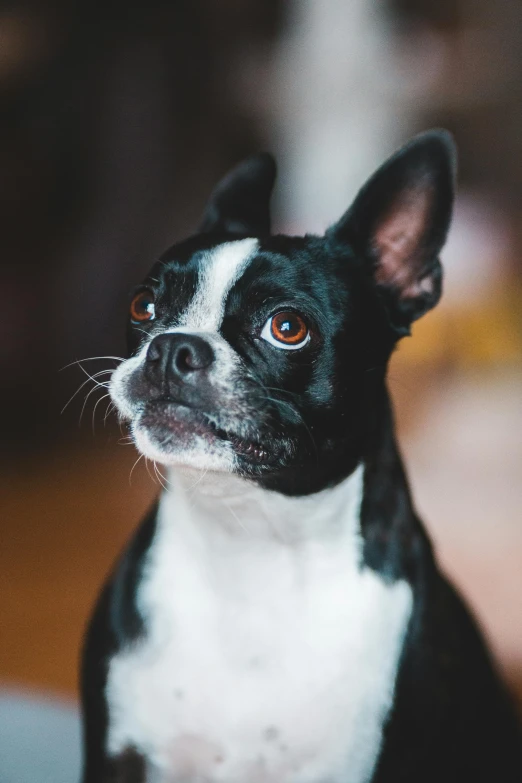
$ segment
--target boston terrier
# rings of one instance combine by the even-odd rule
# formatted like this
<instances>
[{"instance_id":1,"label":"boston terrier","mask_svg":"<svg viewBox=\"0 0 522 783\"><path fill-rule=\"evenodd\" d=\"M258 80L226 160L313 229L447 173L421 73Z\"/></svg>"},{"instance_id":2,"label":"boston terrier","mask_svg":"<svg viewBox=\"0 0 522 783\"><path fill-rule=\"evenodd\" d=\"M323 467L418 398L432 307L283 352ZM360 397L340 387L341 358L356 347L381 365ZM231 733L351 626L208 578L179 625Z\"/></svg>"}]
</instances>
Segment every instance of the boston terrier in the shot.
<instances>
[{"instance_id":1,"label":"boston terrier","mask_svg":"<svg viewBox=\"0 0 522 783\"><path fill-rule=\"evenodd\" d=\"M270 235L269 203L276 167L270 155L252 156L226 176L211 195L199 233L172 247L155 264L133 295L128 321L129 356L113 373L109 391L141 454L168 468L168 479L163 492L120 559L99 600L88 632L82 671L85 757L83 783L494 783L522 782L522 748L516 717L469 613L437 567L429 539L415 512L397 445L385 377L390 354L415 321L439 301L443 271L438 258L450 225L454 190L455 151L450 136L442 130L423 133L397 152L370 178L346 213L321 236Z\"/></svg>"}]
</instances>

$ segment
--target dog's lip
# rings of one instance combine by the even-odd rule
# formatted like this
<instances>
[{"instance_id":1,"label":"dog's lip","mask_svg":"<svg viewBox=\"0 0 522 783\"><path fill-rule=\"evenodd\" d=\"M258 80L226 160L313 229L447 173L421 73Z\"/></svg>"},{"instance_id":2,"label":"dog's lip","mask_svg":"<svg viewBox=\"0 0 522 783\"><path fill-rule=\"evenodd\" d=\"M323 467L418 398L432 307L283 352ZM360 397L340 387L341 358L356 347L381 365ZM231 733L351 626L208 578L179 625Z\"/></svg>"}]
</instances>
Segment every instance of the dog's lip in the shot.
<instances>
[{"instance_id":1,"label":"dog's lip","mask_svg":"<svg viewBox=\"0 0 522 783\"><path fill-rule=\"evenodd\" d=\"M160 397L149 400L144 407L144 426L150 426L150 422L146 421L149 415L153 414L155 418L158 413L163 414L160 421L153 421L153 425L161 424L161 426L174 432L179 434L183 431L189 430L198 435L212 438L216 436L215 428L210 420L201 412L177 400L165 397Z\"/></svg>"},{"instance_id":2,"label":"dog's lip","mask_svg":"<svg viewBox=\"0 0 522 783\"><path fill-rule=\"evenodd\" d=\"M230 443L236 454L253 463L269 463L277 457L276 453L271 454L257 441L243 438L235 433L217 426L210 415L199 409L169 397L158 397L147 402L145 409L149 411L161 408L167 409L170 415L171 421L181 425L189 425L195 434Z\"/></svg>"}]
</instances>

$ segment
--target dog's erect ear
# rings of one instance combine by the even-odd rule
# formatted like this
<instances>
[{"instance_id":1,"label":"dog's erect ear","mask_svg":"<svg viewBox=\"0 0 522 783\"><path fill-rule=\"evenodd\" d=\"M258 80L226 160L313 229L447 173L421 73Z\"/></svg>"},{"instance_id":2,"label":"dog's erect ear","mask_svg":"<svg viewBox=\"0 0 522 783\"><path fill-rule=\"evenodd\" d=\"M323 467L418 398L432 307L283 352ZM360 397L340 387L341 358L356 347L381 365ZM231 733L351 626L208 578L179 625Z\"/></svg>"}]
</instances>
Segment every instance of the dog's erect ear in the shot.
<instances>
[{"instance_id":1,"label":"dog's erect ear","mask_svg":"<svg viewBox=\"0 0 522 783\"><path fill-rule=\"evenodd\" d=\"M411 323L435 305L440 298L442 282L442 269L438 256L444 244L450 223L454 194L456 151L452 137L445 131L434 130L419 135L388 160L370 179L358 194L352 206L338 222L327 231L326 236L336 243L347 244L368 263L375 283L387 307L391 323L399 334L407 334Z\"/></svg>"},{"instance_id":2,"label":"dog's erect ear","mask_svg":"<svg viewBox=\"0 0 522 783\"><path fill-rule=\"evenodd\" d=\"M266 152L248 158L231 170L218 184L211 195L204 214L200 231L206 233L226 232L243 236L261 236L270 234L270 216L269 203L276 176L276 165L273 157Z\"/></svg>"}]
</instances>

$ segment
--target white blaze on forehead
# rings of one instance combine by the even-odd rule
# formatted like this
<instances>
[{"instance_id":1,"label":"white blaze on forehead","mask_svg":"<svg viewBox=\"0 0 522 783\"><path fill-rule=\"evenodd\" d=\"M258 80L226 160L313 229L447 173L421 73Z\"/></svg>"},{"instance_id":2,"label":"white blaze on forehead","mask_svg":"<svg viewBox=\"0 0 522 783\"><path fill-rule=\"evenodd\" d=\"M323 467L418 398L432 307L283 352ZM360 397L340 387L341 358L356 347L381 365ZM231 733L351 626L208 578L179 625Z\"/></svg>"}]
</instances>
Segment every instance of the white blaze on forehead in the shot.
<instances>
[{"instance_id":1,"label":"white blaze on forehead","mask_svg":"<svg viewBox=\"0 0 522 783\"><path fill-rule=\"evenodd\" d=\"M193 330L217 331L223 319L226 300L228 294L245 269L259 247L258 239L247 238L221 244L205 255L201 262L199 273L198 286L194 297L186 310L182 315L179 322L179 326Z\"/></svg>"}]
</instances>

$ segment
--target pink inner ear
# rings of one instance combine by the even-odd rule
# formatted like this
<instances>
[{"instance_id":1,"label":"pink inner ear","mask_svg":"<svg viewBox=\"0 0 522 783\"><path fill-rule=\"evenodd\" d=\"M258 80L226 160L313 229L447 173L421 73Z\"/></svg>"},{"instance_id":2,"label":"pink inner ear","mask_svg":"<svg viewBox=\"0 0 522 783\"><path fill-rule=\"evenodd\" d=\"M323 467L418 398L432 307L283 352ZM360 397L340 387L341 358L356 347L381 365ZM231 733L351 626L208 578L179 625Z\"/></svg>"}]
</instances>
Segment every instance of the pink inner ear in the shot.
<instances>
[{"instance_id":1,"label":"pink inner ear","mask_svg":"<svg viewBox=\"0 0 522 783\"><path fill-rule=\"evenodd\" d=\"M425 250L423 240L427 230L433 194L433 188L419 188L402 193L400 198L380 221L375 232L373 246L377 256L377 263L375 271L375 279L377 283L399 289L403 298L410 298L430 290L433 284L429 277L421 278Z\"/></svg>"}]
</instances>

